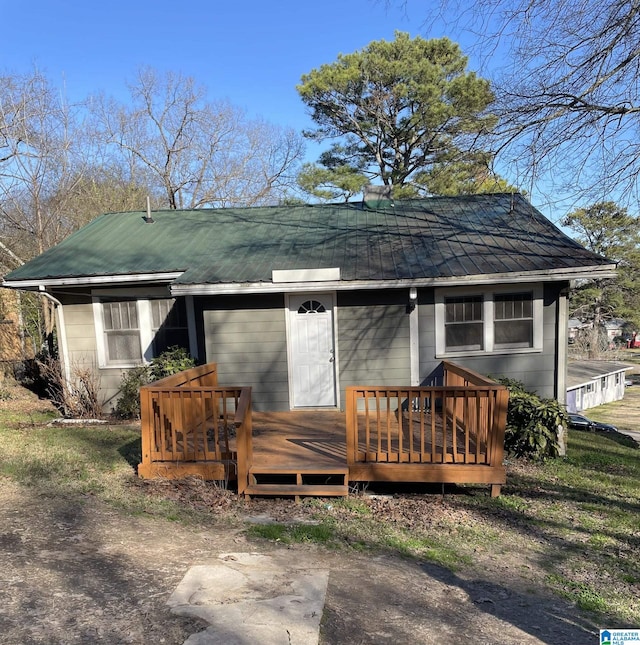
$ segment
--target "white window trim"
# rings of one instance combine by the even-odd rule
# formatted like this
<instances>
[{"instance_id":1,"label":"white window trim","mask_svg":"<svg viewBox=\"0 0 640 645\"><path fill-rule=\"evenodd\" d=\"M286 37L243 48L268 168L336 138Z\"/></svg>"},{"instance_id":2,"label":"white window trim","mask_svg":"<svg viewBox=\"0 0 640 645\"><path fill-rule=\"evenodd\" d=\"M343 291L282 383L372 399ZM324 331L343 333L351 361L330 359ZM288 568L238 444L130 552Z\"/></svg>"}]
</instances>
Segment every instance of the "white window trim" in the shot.
<instances>
[{"instance_id":1,"label":"white window trim","mask_svg":"<svg viewBox=\"0 0 640 645\"><path fill-rule=\"evenodd\" d=\"M490 355L540 353L543 349L543 309L543 290L542 285L522 284L515 284L496 287L489 290L485 287L481 287L465 289L435 289L435 318L436 358L447 358ZM531 291L533 298L533 346L520 348L494 348L494 295L525 293ZM483 295L483 319L484 349L470 350L447 351L445 343L445 297L474 296Z\"/></svg>"},{"instance_id":2,"label":"white window trim","mask_svg":"<svg viewBox=\"0 0 640 645\"><path fill-rule=\"evenodd\" d=\"M173 297L163 288L154 288L143 290L136 290L132 289L126 290L102 290L92 292L92 302L96 341L98 365L99 369L128 369L150 362L153 357L153 345L152 316L150 301L157 298L171 299ZM105 298L120 297L124 299L132 299L132 295L135 299L138 316L140 346L142 361L135 361L116 363L108 363L107 356L102 303ZM139 297L143 292L146 297Z\"/></svg>"}]
</instances>

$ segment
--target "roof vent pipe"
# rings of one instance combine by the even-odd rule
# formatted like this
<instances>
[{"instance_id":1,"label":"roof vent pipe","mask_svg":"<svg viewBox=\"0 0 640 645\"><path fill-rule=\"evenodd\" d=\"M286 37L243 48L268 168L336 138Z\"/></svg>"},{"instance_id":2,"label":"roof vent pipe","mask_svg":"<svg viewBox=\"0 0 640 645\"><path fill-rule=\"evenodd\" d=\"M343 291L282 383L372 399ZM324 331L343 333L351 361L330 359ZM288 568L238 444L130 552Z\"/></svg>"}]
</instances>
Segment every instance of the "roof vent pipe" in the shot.
<instances>
[{"instance_id":1,"label":"roof vent pipe","mask_svg":"<svg viewBox=\"0 0 640 645\"><path fill-rule=\"evenodd\" d=\"M147 209L146 212L144 219L146 223L154 223L154 221L151 215L150 198L148 195L146 198Z\"/></svg>"}]
</instances>

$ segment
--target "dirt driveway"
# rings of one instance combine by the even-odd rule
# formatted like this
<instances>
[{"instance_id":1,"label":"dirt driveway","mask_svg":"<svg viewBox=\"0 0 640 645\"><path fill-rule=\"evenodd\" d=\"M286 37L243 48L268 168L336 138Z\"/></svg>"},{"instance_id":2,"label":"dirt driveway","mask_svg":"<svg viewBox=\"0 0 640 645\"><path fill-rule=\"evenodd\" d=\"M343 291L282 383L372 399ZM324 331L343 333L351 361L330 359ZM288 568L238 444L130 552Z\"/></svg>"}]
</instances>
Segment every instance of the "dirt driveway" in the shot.
<instances>
[{"instance_id":1,"label":"dirt driveway","mask_svg":"<svg viewBox=\"0 0 640 645\"><path fill-rule=\"evenodd\" d=\"M268 543L248 541L240 529L221 526L214 530L195 529L147 516L131 518L87 496L81 503L54 498L0 479L0 642L14 645L95 643L180 644L207 626L196 620L172 615L165 603L190 566L211 563L220 553L285 549ZM438 566L399 558L391 554L359 554L347 549L335 551L305 545L289 548L288 558L302 565L307 562L330 570L320 641L325 644L413 644L450 643L497 644L588 643L597 641L594 629L571 605L542 591L534 579L527 582L526 566L515 553L507 553L498 561L482 563L463 573L453 573Z\"/></svg>"}]
</instances>

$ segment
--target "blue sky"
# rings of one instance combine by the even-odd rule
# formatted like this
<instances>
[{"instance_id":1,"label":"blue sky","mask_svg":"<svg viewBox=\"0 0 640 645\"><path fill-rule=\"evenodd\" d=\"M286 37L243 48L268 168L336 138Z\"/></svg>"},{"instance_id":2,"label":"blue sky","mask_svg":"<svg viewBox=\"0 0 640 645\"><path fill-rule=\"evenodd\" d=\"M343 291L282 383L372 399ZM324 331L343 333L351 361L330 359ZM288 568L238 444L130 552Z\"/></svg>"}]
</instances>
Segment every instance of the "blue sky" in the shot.
<instances>
[{"instance_id":1,"label":"blue sky","mask_svg":"<svg viewBox=\"0 0 640 645\"><path fill-rule=\"evenodd\" d=\"M451 34L442 24L437 28L425 28L429 2L409 0L403 10L398 1L388 8L383 0L325 0L318 2L303 0L277 0L270 2L251 0L173 0L140 0L97 2L90 0L24 0L20 2L0 0L0 10L4 27L0 45L0 72L27 73L36 65L57 87L63 87L66 98L72 102L99 91L126 99L125 82L143 65L162 71L169 70L192 76L208 89L210 99L227 99L253 116L260 116L275 123L300 129L311 125L295 89L301 75L322 64L334 61L338 54L352 52L377 39L393 39L394 31L399 30L429 38Z\"/></svg>"},{"instance_id":2,"label":"blue sky","mask_svg":"<svg viewBox=\"0 0 640 645\"><path fill-rule=\"evenodd\" d=\"M37 67L71 104L99 92L127 101L126 83L143 66L190 75L208 90L210 100L225 99L255 117L300 131L313 125L295 89L302 75L323 64L333 62L339 54L353 52L378 39L392 40L396 29L427 38L447 36L459 44L469 59L469 67L486 76L482 69L494 69L507 59L493 51L483 62L474 56L473 37L456 28L456 15L447 21L433 13L439 0L325 0L313 3L307 0L223 0L111 0L106 2L83 0L0 0L0 13L4 27L0 45L0 74L27 74ZM307 143L307 160L314 160L326 145ZM557 221L558 215L545 208L547 214ZM497 171L514 181L500 166ZM537 195L530 193L535 204Z\"/></svg>"}]
</instances>

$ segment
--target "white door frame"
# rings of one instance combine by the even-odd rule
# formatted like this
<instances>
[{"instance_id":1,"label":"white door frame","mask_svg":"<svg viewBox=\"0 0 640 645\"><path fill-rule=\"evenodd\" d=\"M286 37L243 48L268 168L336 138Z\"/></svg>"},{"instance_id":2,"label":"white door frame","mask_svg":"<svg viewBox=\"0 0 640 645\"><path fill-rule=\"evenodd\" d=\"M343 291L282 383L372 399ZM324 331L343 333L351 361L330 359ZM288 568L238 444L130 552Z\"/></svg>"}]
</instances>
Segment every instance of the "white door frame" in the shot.
<instances>
[{"instance_id":1,"label":"white door frame","mask_svg":"<svg viewBox=\"0 0 640 645\"><path fill-rule=\"evenodd\" d=\"M337 299L335 291L324 291L320 292L296 292L285 295L285 314L287 345L287 354L290 408L297 409L294 403L294 356L292 339L290 299L293 297L302 297L310 299L317 299L321 300L329 297L331 302L333 346L333 374L335 407L340 409L340 393L338 373L339 373L338 366L339 362L338 349L337 322Z\"/></svg>"}]
</instances>

